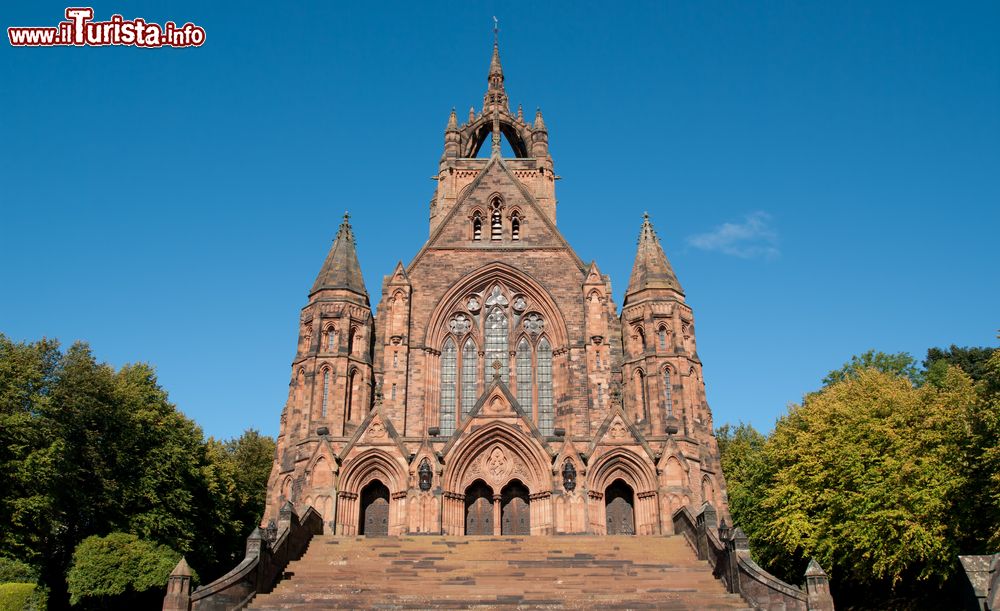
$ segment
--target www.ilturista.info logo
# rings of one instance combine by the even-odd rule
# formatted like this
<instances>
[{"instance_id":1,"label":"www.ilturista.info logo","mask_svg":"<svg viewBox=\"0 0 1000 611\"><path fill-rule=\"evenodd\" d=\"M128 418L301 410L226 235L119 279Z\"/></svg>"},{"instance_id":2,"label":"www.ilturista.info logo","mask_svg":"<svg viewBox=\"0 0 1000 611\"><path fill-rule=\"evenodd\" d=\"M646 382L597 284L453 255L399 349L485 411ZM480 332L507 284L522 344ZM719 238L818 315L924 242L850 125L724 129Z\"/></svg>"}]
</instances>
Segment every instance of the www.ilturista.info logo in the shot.
<instances>
[{"instance_id":1,"label":"www.ilturista.info logo","mask_svg":"<svg viewBox=\"0 0 1000 611\"><path fill-rule=\"evenodd\" d=\"M94 10L89 7L70 7L65 10L66 20L53 27L7 27L8 36L11 46L103 46L116 45L135 46L148 48L201 46L205 42L206 34L203 28L189 22L180 27L170 20L162 25L147 22L141 18L127 20L118 14L112 15L109 21L93 22Z\"/></svg>"}]
</instances>

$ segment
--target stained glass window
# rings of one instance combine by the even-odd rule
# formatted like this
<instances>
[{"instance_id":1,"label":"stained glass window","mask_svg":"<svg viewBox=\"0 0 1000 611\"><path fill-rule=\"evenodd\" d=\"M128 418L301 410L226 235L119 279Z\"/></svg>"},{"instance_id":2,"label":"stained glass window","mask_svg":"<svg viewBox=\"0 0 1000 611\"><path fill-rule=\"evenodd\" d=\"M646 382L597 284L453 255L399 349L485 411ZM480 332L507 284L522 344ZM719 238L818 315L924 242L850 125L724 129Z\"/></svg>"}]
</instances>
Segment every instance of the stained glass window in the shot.
<instances>
[{"instance_id":1,"label":"stained glass window","mask_svg":"<svg viewBox=\"0 0 1000 611\"><path fill-rule=\"evenodd\" d=\"M462 398L461 400L463 417L468 415L472 410L478 398L476 393L477 387L477 379L478 365L477 348L472 339L468 339L463 347L462 356Z\"/></svg>"},{"instance_id":2,"label":"stained glass window","mask_svg":"<svg viewBox=\"0 0 1000 611\"><path fill-rule=\"evenodd\" d=\"M449 337L443 348L441 358L440 413L440 421L439 425L442 435L451 435L455 429L456 383L457 351L454 343Z\"/></svg>"},{"instance_id":3,"label":"stained glass window","mask_svg":"<svg viewBox=\"0 0 1000 611\"><path fill-rule=\"evenodd\" d=\"M486 335L485 366L489 376L493 375L493 366L496 361L500 361L500 376L504 383L509 384L508 359L508 319L500 307L494 307L486 319Z\"/></svg>"},{"instance_id":4,"label":"stained glass window","mask_svg":"<svg viewBox=\"0 0 1000 611\"><path fill-rule=\"evenodd\" d=\"M544 435L551 435L553 431L554 418L553 403L552 370L552 352L549 342L545 337L538 343L537 354L538 413L538 425L540 432Z\"/></svg>"},{"instance_id":5,"label":"stained glass window","mask_svg":"<svg viewBox=\"0 0 1000 611\"><path fill-rule=\"evenodd\" d=\"M516 373L517 399L525 413L530 417L533 413L533 405L532 396L533 386L531 362L531 351L530 346L525 339L521 339L517 346L516 361Z\"/></svg>"}]
</instances>

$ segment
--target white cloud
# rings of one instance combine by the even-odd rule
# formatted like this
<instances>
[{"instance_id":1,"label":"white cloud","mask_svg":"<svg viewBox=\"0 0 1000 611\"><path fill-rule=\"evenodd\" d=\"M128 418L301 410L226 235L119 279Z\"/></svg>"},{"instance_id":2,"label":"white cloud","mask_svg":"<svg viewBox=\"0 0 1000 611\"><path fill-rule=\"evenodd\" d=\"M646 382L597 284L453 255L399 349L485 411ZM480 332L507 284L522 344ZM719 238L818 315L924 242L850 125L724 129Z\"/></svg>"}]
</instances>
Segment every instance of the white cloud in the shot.
<instances>
[{"instance_id":1,"label":"white cloud","mask_svg":"<svg viewBox=\"0 0 1000 611\"><path fill-rule=\"evenodd\" d=\"M691 236L686 240L690 245L703 250L714 251L743 258L773 258L779 255L777 231L770 225L771 217L767 212L757 211L747 215L741 223L726 222L709 232Z\"/></svg>"}]
</instances>

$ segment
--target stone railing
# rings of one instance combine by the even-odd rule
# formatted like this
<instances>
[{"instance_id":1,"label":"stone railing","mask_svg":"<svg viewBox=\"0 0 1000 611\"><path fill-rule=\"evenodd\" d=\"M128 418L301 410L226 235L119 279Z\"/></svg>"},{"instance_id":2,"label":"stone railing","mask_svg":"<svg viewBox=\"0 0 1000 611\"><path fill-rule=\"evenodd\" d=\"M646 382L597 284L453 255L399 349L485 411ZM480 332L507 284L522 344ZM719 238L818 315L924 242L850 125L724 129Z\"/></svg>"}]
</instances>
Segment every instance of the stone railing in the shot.
<instances>
[{"instance_id":1,"label":"stone railing","mask_svg":"<svg viewBox=\"0 0 1000 611\"><path fill-rule=\"evenodd\" d=\"M313 536L322 533L323 525L321 515L309 506L300 517L289 502L280 509L278 522L264 530L257 528L248 536L245 558L233 569L218 579L191 592L190 587L191 578L187 563L182 559L169 578L162 611L226 611L242 609L258 594L266 592L273 586L290 561L297 559L303 554Z\"/></svg>"},{"instance_id":2,"label":"stone railing","mask_svg":"<svg viewBox=\"0 0 1000 611\"><path fill-rule=\"evenodd\" d=\"M970 585L966 607L970 609L996 611L1000 610L1000 553L989 555L959 556Z\"/></svg>"},{"instance_id":3,"label":"stone railing","mask_svg":"<svg viewBox=\"0 0 1000 611\"><path fill-rule=\"evenodd\" d=\"M788 611L834 611L834 604L829 588L829 579L815 560L811 560L805 574L806 584L804 589L785 583L760 567L751 558L746 535L738 528L730 529L723 524L719 526L715 509L711 504L706 503L696 518L685 506L674 513L673 518L675 532L684 536L697 554L699 559L707 560L715 576L723 582L729 592L740 594L743 599L755 608Z\"/></svg>"}]
</instances>

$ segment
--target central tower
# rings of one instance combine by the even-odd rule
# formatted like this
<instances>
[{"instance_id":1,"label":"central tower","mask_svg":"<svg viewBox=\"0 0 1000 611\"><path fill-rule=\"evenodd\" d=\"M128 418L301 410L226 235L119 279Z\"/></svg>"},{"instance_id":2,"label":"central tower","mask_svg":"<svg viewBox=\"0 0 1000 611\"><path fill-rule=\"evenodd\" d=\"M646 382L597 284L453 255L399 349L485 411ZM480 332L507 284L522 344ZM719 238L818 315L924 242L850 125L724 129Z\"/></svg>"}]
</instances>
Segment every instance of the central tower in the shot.
<instances>
[{"instance_id":1,"label":"central tower","mask_svg":"<svg viewBox=\"0 0 1000 611\"><path fill-rule=\"evenodd\" d=\"M673 531L673 513L684 506L697 513L706 501L727 517L726 495L694 337L693 313L648 216L641 223L635 262L621 313L612 301L610 280L593 262L584 264L557 229L554 164L549 151L548 131L540 109L529 122L520 107L511 111L498 44L494 42L482 107L461 123L454 109L449 115L429 213L429 238L406 267L400 262L383 281L375 316L371 312L349 220L345 215L300 317L300 333L269 486L266 522L286 503L317 508L329 530L338 534L666 534ZM502 156L504 138L514 157Z\"/></svg>"}]
</instances>

